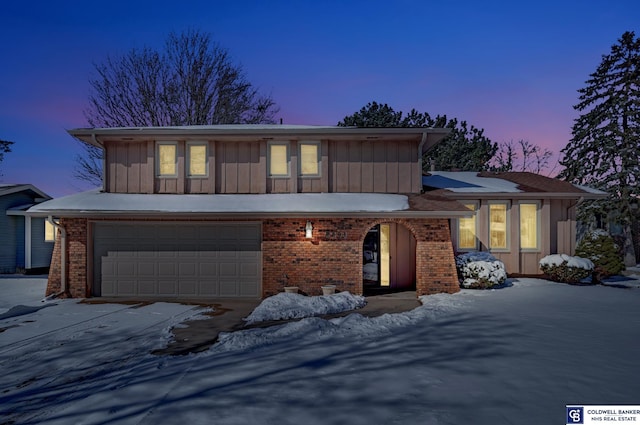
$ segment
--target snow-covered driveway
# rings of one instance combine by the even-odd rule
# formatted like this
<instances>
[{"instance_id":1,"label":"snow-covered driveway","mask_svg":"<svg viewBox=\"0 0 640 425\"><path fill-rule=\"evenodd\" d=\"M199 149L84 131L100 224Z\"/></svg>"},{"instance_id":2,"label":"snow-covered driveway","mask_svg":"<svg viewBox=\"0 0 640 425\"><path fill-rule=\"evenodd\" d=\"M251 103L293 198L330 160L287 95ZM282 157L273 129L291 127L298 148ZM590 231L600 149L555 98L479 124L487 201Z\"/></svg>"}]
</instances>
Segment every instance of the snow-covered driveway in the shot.
<instances>
[{"instance_id":1,"label":"snow-covered driveway","mask_svg":"<svg viewBox=\"0 0 640 425\"><path fill-rule=\"evenodd\" d=\"M178 358L149 356L149 350L160 346L168 335L143 331L150 316L163 316L163 326L175 320L177 314L192 315L187 306L164 304L129 310L120 305L85 306L96 310L95 316L111 312L93 322L95 326L75 332L63 332L0 353L4 376L0 389L0 416L18 423L95 424L431 424L542 424L563 423L566 404L640 404L640 290L598 286L578 287L525 278L504 289L493 291L464 291L460 294L429 296L425 305L410 312L368 319L356 314L328 321L313 317L282 326L227 334L207 352ZM45 308L20 317L21 321L60 321L82 305L64 305ZM5 347L12 333L34 325L28 322L0 333L0 346ZM0 327L7 327L7 319L0 321Z\"/></svg>"}]
</instances>

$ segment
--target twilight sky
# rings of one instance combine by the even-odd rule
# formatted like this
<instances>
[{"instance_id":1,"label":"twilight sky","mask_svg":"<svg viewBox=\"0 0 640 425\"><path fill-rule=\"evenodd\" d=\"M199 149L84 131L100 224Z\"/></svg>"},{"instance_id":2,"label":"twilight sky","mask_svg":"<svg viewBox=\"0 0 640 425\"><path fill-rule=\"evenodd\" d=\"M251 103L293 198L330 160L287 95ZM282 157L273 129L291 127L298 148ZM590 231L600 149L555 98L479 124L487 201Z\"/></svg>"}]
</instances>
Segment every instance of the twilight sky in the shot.
<instances>
[{"instance_id":1,"label":"twilight sky","mask_svg":"<svg viewBox=\"0 0 640 425\"><path fill-rule=\"evenodd\" d=\"M84 115L94 63L144 45L160 47L169 32L193 28L208 32L244 69L248 80L275 99L285 124L332 125L373 100L406 112L411 109L456 117L485 130L485 134L495 142L523 139L559 152L570 139L578 90L624 31L640 32L640 0L572 0L500 1L362 0L266 1L254 0L150 1L4 0L0 8L0 139L16 142L0 166L0 183L32 183L55 198L88 188L72 176L79 144L64 130L86 126Z\"/></svg>"}]
</instances>

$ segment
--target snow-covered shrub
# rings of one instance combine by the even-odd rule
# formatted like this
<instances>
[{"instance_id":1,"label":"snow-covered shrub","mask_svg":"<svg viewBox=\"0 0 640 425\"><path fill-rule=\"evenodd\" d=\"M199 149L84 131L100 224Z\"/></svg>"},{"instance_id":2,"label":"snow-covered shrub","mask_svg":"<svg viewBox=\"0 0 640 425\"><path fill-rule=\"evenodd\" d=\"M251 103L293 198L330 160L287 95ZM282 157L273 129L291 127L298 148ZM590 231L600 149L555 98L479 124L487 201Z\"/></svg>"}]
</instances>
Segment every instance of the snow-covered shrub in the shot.
<instances>
[{"instance_id":1,"label":"snow-covered shrub","mask_svg":"<svg viewBox=\"0 0 640 425\"><path fill-rule=\"evenodd\" d=\"M554 281L568 283L576 283L590 276L594 268L593 262L589 259L578 257L574 257L564 254L554 254L546 256L540 260L539 264L542 271L548 278Z\"/></svg>"},{"instance_id":2,"label":"snow-covered shrub","mask_svg":"<svg viewBox=\"0 0 640 425\"><path fill-rule=\"evenodd\" d=\"M578 244L576 248L576 255L581 257L590 259L595 264L594 276L597 280L618 274L626 269L618 247L615 242L612 236L608 234L605 230L598 229L587 232Z\"/></svg>"},{"instance_id":3,"label":"snow-covered shrub","mask_svg":"<svg viewBox=\"0 0 640 425\"><path fill-rule=\"evenodd\" d=\"M456 257L456 265L461 286L465 288L484 289L503 284L506 281L507 275L504 263L498 260L488 252L468 252L470 253L461 254Z\"/></svg>"}]
</instances>

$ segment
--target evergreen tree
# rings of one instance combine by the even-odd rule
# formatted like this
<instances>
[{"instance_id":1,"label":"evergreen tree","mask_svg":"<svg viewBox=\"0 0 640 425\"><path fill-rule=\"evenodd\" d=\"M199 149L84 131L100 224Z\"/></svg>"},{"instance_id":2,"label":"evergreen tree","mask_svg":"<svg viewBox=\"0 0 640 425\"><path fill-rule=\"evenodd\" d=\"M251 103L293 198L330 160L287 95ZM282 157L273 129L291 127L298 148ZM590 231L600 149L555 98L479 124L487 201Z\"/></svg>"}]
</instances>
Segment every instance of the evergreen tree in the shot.
<instances>
[{"instance_id":1,"label":"evergreen tree","mask_svg":"<svg viewBox=\"0 0 640 425\"><path fill-rule=\"evenodd\" d=\"M586 87L579 90L579 103L573 107L582 114L574 122L571 141L561 152L565 155L559 163L565 167L560 176L573 183L584 184L609 192L610 197L606 201L588 202L581 210L580 218L584 220L597 214L604 216L622 226L627 239L630 240L630 224L637 219L637 201L640 191L638 184L640 177L639 155L640 151L640 41L633 32L625 32L607 55L603 55L599 66L586 82ZM627 264L635 260L630 258L633 249L631 245L631 253L627 252Z\"/></svg>"},{"instance_id":2,"label":"evergreen tree","mask_svg":"<svg viewBox=\"0 0 640 425\"><path fill-rule=\"evenodd\" d=\"M465 171L478 171L485 170L489 161L497 151L497 145L483 134L484 130L468 125L466 121L459 121L454 118L449 120L446 115L438 115L434 118L427 113L421 113L413 109L405 115L400 111L396 111L386 104L379 104L375 102L371 102L357 112L346 117L337 124L341 126L372 127L429 127L450 128L451 132L446 138L425 154L424 164L428 171L431 161L435 162L436 169L441 170L459 169Z\"/></svg>"}]
</instances>

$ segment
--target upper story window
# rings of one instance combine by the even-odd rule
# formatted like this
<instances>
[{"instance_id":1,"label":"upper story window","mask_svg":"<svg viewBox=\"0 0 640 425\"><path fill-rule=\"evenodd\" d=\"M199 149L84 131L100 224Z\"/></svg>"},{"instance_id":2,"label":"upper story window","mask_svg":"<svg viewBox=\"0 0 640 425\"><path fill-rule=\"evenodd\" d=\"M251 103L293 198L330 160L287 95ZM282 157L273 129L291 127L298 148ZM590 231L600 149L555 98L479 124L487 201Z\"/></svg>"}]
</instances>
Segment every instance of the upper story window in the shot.
<instances>
[{"instance_id":1,"label":"upper story window","mask_svg":"<svg viewBox=\"0 0 640 425\"><path fill-rule=\"evenodd\" d=\"M188 177L207 177L208 173L208 143L204 142L187 142L187 161Z\"/></svg>"},{"instance_id":2,"label":"upper story window","mask_svg":"<svg viewBox=\"0 0 640 425\"><path fill-rule=\"evenodd\" d=\"M177 177L177 142L158 142L156 146L156 173L158 177Z\"/></svg>"},{"instance_id":3,"label":"upper story window","mask_svg":"<svg viewBox=\"0 0 640 425\"><path fill-rule=\"evenodd\" d=\"M288 177L290 174L289 168L290 164L289 142L270 142L268 145L268 161L269 169L268 171L269 177Z\"/></svg>"},{"instance_id":4,"label":"upper story window","mask_svg":"<svg viewBox=\"0 0 640 425\"><path fill-rule=\"evenodd\" d=\"M506 202L496 203L489 203L489 249L507 250L509 248L508 243L508 217L507 213L508 209L508 205Z\"/></svg>"},{"instance_id":5,"label":"upper story window","mask_svg":"<svg viewBox=\"0 0 640 425\"><path fill-rule=\"evenodd\" d=\"M45 219L44 224L44 238L45 242L55 242L56 232L55 233L55 228L49 221Z\"/></svg>"},{"instance_id":6,"label":"upper story window","mask_svg":"<svg viewBox=\"0 0 640 425\"><path fill-rule=\"evenodd\" d=\"M519 203L520 229L520 248L523 250L539 250L539 207L538 203Z\"/></svg>"},{"instance_id":7,"label":"upper story window","mask_svg":"<svg viewBox=\"0 0 640 425\"><path fill-rule=\"evenodd\" d=\"M458 219L458 250L477 250L477 214L472 217ZM473 211L477 210L477 203L469 203L463 205Z\"/></svg>"},{"instance_id":8,"label":"upper story window","mask_svg":"<svg viewBox=\"0 0 640 425\"><path fill-rule=\"evenodd\" d=\"M315 177L320 176L320 142L300 142L299 147L300 168L299 175L305 177Z\"/></svg>"}]
</instances>

